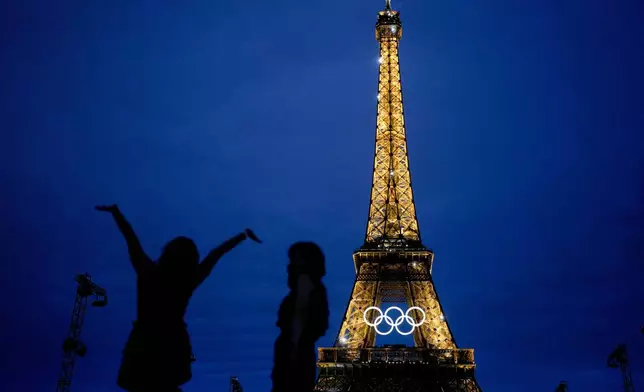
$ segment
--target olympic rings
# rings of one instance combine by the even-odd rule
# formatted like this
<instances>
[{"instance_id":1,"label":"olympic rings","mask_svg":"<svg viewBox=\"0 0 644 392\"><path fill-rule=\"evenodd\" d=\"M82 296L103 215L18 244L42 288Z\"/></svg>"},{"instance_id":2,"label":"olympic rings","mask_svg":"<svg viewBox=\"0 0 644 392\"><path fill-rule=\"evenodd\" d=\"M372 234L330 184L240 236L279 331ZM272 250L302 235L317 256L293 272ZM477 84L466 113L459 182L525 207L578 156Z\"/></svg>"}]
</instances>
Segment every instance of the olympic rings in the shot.
<instances>
[{"instance_id":1,"label":"olympic rings","mask_svg":"<svg viewBox=\"0 0 644 392\"><path fill-rule=\"evenodd\" d=\"M421 326L426 320L426 314L420 307L411 307L404 313L401 308L394 306L390 307L383 313L378 307L372 306L366 309L363 314L363 318L366 324L374 328L378 335L389 335L395 329L399 334L404 336L412 334L415 328ZM412 310L417 310L421 312L423 316L422 320L417 323L414 320L409 314ZM381 314L375 318L373 322L370 322L367 318L367 313L372 310L376 311ZM398 327L405 321L412 326L411 330L408 332L403 332ZM380 331L377 327L384 321L390 328L388 331L384 332ZM388 315L391 310L397 310L401 315L394 320Z\"/></svg>"}]
</instances>

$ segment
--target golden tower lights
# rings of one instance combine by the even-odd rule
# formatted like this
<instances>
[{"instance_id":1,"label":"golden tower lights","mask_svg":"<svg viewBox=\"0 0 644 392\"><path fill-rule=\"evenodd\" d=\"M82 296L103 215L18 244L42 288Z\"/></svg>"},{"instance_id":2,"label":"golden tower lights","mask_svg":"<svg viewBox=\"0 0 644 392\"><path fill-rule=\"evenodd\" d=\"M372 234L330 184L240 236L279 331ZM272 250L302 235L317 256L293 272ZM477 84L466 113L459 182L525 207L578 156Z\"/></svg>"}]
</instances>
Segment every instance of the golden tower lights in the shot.
<instances>
[{"instance_id":1,"label":"golden tower lights","mask_svg":"<svg viewBox=\"0 0 644 392\"><path fill-rule=\"evenodd\" d=\"M437 295L432 278L433 252L422 244L417 217L409 167L398 48L402 35L402 25L399 12L392 9L390 0L386 0L384 9L379 11L375 31L380 48L374 159L368 216L364 243L353 255L356 277L334 347L320 348L318 352L318 365L320 371L316 387L317 392L384 392L392 390L410 392L481 392L474 375L475 365L472 349L462 349L457 346ZM405 332L413 337L414 347L396 345L376 347L376 335L388 334L398 327L400 321L412 325ZM408 309L406 314L395 305L384 311L379 307L388 302L406 302ZM385 333L376 329L379 324L385 329Z\"/></svg>"}]
</instances>

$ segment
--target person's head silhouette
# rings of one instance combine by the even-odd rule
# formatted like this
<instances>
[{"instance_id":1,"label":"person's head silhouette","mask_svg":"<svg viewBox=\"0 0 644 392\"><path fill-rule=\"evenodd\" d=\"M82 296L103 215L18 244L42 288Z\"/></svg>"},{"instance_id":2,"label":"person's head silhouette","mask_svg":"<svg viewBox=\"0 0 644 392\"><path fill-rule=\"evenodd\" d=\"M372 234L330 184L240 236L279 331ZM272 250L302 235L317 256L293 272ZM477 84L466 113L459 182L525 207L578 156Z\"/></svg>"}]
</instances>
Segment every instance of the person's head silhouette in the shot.
<instances>
[{"instance_id":1,"label":"person's head silhouette","mask_svg":"<svg viewBox=\"0 0 644 392\"><path fill-rule=\"evenodd\" d=\"M177 277L182 277L194 273L199 263L199 253L196 244L190 239L186 237L180 236L171 240L164 246L162 254L159 259L158 262L159 267L162 271L177 275Z\"/></svg>"},{"instance_id":2,"label":"person's head silhouette","mask_svg":"<svg viewBox=\"0 0 644 392\"><path fill-rule=\"evenodd\" d=\"M325 274L325 258L323 253L319 246L311 242L297 242L291 246L288 252L288 256L290 261L287 268L289 277L289 285L294 282L300 274L307 274L313 280L320 280Z\"/></svg>"}]
</instances>

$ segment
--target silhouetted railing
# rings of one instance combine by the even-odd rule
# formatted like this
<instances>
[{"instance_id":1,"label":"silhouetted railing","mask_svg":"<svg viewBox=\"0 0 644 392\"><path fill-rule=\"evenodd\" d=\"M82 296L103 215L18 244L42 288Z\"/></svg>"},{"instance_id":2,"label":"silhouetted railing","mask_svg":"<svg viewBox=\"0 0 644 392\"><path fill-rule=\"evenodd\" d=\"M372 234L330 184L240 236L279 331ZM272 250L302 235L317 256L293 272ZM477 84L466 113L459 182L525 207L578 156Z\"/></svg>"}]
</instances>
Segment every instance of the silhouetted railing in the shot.
<instances>
[{"instance_id":1,"label":"silhouetted railing","mask_svg":"<svg viewBox=\"0 0 644 392\"><path fill-rule=\"evenodd\" d=\"M473 349L438 350L423 348L373 348L361 349L337 348L319 348L318 353L318 362L320 366L347 363L386 363L390 364L401 363L415 363L433 365L444 367L471 367L475 366Z\"/></svg>"}]
</instances>

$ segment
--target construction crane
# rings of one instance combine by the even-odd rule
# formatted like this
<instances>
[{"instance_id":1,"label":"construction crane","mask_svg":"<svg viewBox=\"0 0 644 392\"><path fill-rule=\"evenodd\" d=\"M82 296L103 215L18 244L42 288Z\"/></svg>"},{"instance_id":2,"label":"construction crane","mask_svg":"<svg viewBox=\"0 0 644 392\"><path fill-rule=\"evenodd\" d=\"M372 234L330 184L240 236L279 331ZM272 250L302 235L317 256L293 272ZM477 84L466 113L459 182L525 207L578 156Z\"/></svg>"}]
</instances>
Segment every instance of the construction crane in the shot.
<instances>
[{"instance_id":1,"label":"construction crane","mask_svg":"<svg viewBox=\"0 0 644 392\"><path fill-rule=\"evenodd\" d=\"M107 305L107 298L106 291L91 281L90 275L86 273L85 275L77 275L75 281L78 283L71 321L67 337L64 341L62 346L63 350L63 359L62 366L57 385L56 392L69 392L71 384L76 356L84 357L86 353L86 347L80 339L86 305L89 297L93 295L94 299L90 304L95 307L103 307Z\"/></svg>"},{"instance_id":2,"label":"construction crane","mask_svg":"<svg viewBox=\"0 0 644 392\"><path fill-rule=\"evenodd\" d=\"M230 392L243 392L243 389L237 377L230 377Z\"/></svg>"},{"instance_id":3,"label":"construction crane","mask_svg":"<svg viewBox=\"0 0 644 392\"><path fill-rule=\"evenodd\" d=\"M567 383L566 381L561 381L557 387L554 392L568 392L568 388Z\"/></svg>"},{"instance_id":4,"label":"construction crane","mask_svg":"<svg viewBox=\"0 0 644 392\"><path fill-rule=\"evenodd\" d=\"M620 344L609 356L607 361L607 365L612 368L620 368L622 375L623 383L625 392L634 392L634 388L633 383L632 376L630 371L627 353L626 346L625 344Z\"/></svg>"}]
</instances>

